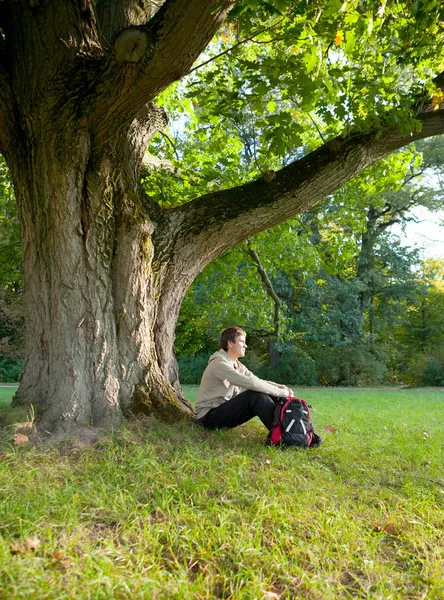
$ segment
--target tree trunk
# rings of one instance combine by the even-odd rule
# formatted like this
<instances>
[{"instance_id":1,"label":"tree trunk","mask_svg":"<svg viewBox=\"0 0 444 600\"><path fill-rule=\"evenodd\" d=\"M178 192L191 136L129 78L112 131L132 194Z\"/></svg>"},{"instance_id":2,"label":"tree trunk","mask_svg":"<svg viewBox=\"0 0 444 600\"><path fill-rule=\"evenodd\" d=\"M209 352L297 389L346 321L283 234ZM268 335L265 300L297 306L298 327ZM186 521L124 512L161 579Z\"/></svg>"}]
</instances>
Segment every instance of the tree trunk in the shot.
<instances>
[{"instance_id":1,"label":"tree trunk","mask_svg":"<svg viewBox=\"0 0 444 600\"><path fill-rule=\"evenodd\" d=\"M116 141L118 150L112 158L94 153L87 130L77 125L70 139L69 148L60 148L60 139L51 146L47 137L41 149L27 155L23 152L11 158L22 230L23 267L27 309L26 360L15 403L35 405L43 430L68 430L75 425L91 425L108 428L120 424L123 413L137 410L163 412L192 412L176 381L176 390L170 385L171 369L165 369L162 335L166 331L173 335L179 305L186 288L178 298L173 296L174 284L159 267L155 254L152 237L154 227L147 213L148 200L144 201L138 189L138 166L149 133L148 118L143 129L140 123L128 133L123 144ZM169 310L168 298L173 300L174 310ZM161 315L156 329L159 307Z\"/></svg>"}]
</instances>

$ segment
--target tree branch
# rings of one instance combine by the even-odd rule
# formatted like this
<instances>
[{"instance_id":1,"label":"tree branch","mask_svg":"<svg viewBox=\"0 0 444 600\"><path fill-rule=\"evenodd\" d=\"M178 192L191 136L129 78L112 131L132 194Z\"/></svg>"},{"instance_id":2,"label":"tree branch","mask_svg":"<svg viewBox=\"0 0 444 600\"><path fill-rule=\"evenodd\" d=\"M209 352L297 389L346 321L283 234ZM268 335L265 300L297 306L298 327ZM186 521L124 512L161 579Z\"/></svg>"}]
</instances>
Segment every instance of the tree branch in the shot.
<instances>
[{"instance_id":1,"label":"tree branch","mask_svg":"<svg viewBox=\"0 0 444 600\"><path fill-rule=\"evenodd\" d=\"M96 11L101 30L102 35L107 45L110 47L117 33L131 26L140 26L145 24L160 8L164 4L166 0L144 0L144 3L139 0L121 0L117 3L116 0L102 0L98 3Z\"/></svg>"},{"instance_id":2,"label":"tree branch","mask_svg":"<svg viewBox=\"0 0 444 600\"><path fill-rule=\"evenodd\" d=\"M268 183L262 178L241 186L205 195L177 208L163 211L155 233L158 261L163 262L165 257L174 255L177 266L191 280L207 264L223 251L262 231L272 227L305 211L336 190L367 167L397 149L419 139L444 133L444 110L421 114L422 131L409 134L392 128L384 131L358 135L348 138L339 137L327 143L308 155L276 172L273 180Z\"/></svg>"},{"instance_id":3,"label":"tree branch","mask_svg":"<svg viewBox=\"0 0 444 600\"><path fill-rule=\"evenodd\" d=\"M261 29L256 32L249 37L241 40L234 45L211 58L205 61L190 69L186 75L188 75L195 71L225 55L231 52L238 47L248 42L249 41L253 41L256 37L265 32L278 26L285 18L281 18L279 21L270 26ZM268 40L270 41L262 42L266 44L276 40Z\"/></svg>"},{"instance_id":4,"label":"tree branch","mask_svg":"<svg viewBox=\"0 0 444 600\"><path fill-rule=\"evenodd\" d=\"M167 0L154 16L143 26L127 28L120 32L113 42L113 50L95 88L96 99L94 103L91 122L100 137L106 139L126 122L131 122L142 106L159 95L164 89L187 73L194 62L210 41L225 19L229 11L234 4L234 0Z\"/></svg>"},{"instance_id":5,"label":"tree branch","mask_svg":"<svg viewBox=\"0 0 444 600\"><path fill-rule=\"evenodd\" d=\"M247 244L246 252L249 256L256 267L267 293L273 301L274 305L274 319L273 323L274 327L274 336L278 339L280 331L280 315L281 301L275 291L271 281L259 256L258 253Z\"/></svg>"}]
</instances>

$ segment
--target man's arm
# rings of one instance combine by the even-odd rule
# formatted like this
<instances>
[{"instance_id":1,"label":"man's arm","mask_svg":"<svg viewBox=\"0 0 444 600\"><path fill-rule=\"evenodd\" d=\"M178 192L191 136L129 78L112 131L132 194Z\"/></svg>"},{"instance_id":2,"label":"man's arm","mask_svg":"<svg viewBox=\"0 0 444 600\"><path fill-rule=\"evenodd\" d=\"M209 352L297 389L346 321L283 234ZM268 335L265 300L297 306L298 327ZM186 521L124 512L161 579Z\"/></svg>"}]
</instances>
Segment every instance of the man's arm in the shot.
<instances>
[{"instance_id":1,"label":"man's arm","mask_svg":"<svg viewBox=\"0 0 444 600\"><path fill-rule=\"evenodd\" d=\"M228 363L218 364L216 376L222 380L227 380L234 385L246 389L260 392L277 397L284 397L290 395L290 390L284 386L281 387L272 382L268 382L259 378L252 373L245 367L239 363L240 367L237 371L234 366Z\"/></svg>"}]
</instances>

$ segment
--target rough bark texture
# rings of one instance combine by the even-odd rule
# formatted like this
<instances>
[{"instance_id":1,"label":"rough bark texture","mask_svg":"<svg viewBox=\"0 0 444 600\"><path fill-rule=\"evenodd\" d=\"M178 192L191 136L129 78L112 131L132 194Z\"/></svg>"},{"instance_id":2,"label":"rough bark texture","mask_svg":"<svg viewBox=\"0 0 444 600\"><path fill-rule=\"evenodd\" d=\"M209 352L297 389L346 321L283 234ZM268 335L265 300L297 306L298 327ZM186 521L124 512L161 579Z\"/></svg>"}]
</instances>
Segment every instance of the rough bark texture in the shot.
<instances>
[{"instance_id":1,"label":"rough bark texture","mask_svg":"<svg viewBox=\"0 0 444 600\"><path fill-rule=\"evenodd\" d=\"M63 3L46 0L5 0L0 11L0 22L4 35L0 41L0 146L13 175L22 229L23 266L28 312L27 357L16 403L36 405L42 429L67 430L76 425L116 426L127 411L192 412L181 393L173 347L175 325L182 299L197 273L224 249L309 208L373 162L415 138L388 129L380 139L373 135L334 140L315 152L281 170L270 183L262 179L237 188L207 195L179 208L163 211L139 190L139 168L150 137L165 124L166 115L151 102L168 85L185 74L222 23L233 2L214 0L171 0L157 2L72 0ZM423 130L416 138L444 132L444 110L423 115Z\"/></svg>"}]
</instances>

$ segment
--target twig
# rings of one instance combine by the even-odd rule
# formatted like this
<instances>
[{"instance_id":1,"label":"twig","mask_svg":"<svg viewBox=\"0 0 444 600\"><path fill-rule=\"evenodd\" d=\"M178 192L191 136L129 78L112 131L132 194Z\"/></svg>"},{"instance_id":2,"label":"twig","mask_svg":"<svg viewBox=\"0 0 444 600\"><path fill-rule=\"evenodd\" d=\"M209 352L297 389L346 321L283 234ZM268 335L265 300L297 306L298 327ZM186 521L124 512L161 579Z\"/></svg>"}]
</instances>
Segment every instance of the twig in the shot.
<instances>
[{"instance_id":1,"label":"twig","mask_svg":"<svg viewBox=\"0 0 444 600\"><path fill-rule=\"evenodd\" d=\"M158 132L164 137L164 138L168 140L168 141L172 147L175 154L177 160L180 161L180 160L176 147L174 143L169 136L165 132L161 131Z\"/></svg>"},{"instance_id":2,"label":"twig","mask_svg":"<svg viewBox=\"0 0 444 600\"><path fill-rule=\"evenodd\" d=\"M326 142L325 138L324 138L322 133L314 119L312 117L310 113L308 113L308 115L310 119L314 125L318 132L324 144L326 143Z\"/></svg>"},{"instance_id":3,"label":"twig","mask_svg":"<svg viewBox=\"0 0 444 600\"><path fill-rule=\"evenodd\" d=\"M268 294L272 299L274 303L274 335L279 339L280 325L280 310L282 303L280 299L277 295L263 264L262 263L258 254L255 250L251 248L248 242L246 244L246 252L250 257L252 261L256 266L262 281L266 289Z\"/></svg>"},{"instance_id":4,"label":"twig","mask_svg":"<svg viewBox=\"0 0 444 600\"><path fill-rule=\"evenodd\" d=\"M253 40L256 37L263 33L276 27L283 21L285 17L282 17L278 22L268 27L262 29L255 33L249 37L239 41L238 43L224 51L196 66L189 70L184 76L186 76L206 65L215 60L237 48L239 46Z\"/></svg>"},{"instance_id":5,"label":"twig","mask_svg":"<svg viewBox=\"0 0 444 600\"><path fill-rule=\"evenodd\" d=\"M20 245L21 242L17 242L15 243L2 246L0 246L0 251L8 250L10 248Z\"/></svg>"}]
</instances>

